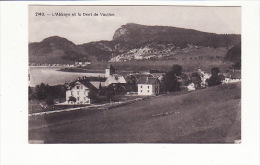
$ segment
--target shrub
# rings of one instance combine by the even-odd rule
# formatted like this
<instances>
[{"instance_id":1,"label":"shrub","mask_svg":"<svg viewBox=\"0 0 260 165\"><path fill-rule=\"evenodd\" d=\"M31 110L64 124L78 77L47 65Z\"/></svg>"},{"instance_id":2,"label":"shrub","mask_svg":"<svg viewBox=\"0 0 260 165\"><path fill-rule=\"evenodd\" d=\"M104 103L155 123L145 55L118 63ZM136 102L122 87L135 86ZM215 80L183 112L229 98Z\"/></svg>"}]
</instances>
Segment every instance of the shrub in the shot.
<instances>
[{"instance_id":1,"label":"shrub","mask_svg":"<svg viewBox=\"0 0 260 165\"><path fill-rule=\"evenodd\" d=\"M54 98L52 96L48 96L45 101L47 103L45 104L52 105L54 104Z\"/></svg>"}]
</instances>

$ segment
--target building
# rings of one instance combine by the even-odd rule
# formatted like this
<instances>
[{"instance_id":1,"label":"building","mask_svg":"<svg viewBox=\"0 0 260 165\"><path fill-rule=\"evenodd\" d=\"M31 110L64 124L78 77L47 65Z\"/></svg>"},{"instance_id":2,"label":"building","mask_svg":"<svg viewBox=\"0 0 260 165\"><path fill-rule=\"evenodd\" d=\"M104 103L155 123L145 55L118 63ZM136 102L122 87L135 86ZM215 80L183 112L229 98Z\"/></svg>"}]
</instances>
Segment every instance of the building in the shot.
<instances>
[{"instance_id":1,"label":"building","mask_svg":"<svg viewBox=\"0 0 260 165\"><path fill-rule=\"evenodd\" d=\"M115 69L110 63L110 66L109 64L105 70L105 77L108 77L114 74L115 74Z\"/></svg>"},{"instance_id":2,"label":"building","mask_svg":"<svg viewBox=\"0 0 260 165\"><path fill-rule=\"evenodd\" d=\"M189 91L193 91L196 90L195 85L194 83L190 83L187 87L188 92Z\"/></svg>"},{"instance_id":3,"label":"building","mask_svg":"<svg viewBox=\"0 0 260 165\"><path fill-rule=\"evenodd\" d=\"M79 67L83 67L91 64L91 62L86 62L78 61L80 62L75 62L75 66Z\"/></svg>"},{"instance_id":4,"label":"building","mask_svg":"<svg viewBox=\"0 0 260 165\"><path fill-rule=\"evenodd\" d=\"M69 84L69 86L66 92L66 103L69 104L91 104L91 98L90 93L91 91L93 95L98 95L97 88L91 84L88 80L84 79L79 79Z\"/></svg>"},{"instance_id":5,"label":"building","mask_svg":"<svg viewBox=\"0 0 260 165\"><path fill-rule=\"evenodd\" d=\"M124 77L120 75L116 74L115 73L115 68L110 64L105 70L105 75L106 81L104 82L104 86L107 87L112 84L126 84L126 81Z\"/></svg>"},{"instance_id":6,"label":"building","mask_svg":"<svg viewBox=\"0 0 260 165\"><path fill-rule=\"evenodd\" d=\"M137 82L138 88L138 95L145 95L143 96L152 95L158 95L160 91L160 83L158 79L159 78L149 77L143 77L139 78Z\"/></svg>"},{"instance_id":7,"label":"building","mask_svg":"<svg viewBox=\"0 0 260 165\"><path fill-rule=\"evenodd\" d=\"M98 89L101 87L107 87L112 84L126 84L126 81L124 77L120 75L116 74L115 75L115 70L113 66L112 65L108 65L108 66L105 70L105 76L101 77L103 76L95 77L87 77L85 76L81 79L87 80L94 86Z\"/></svg>"},{"instance_id":8,"label":"building","mask_svg":"<svg viewBox=\"0 0 260 165\"><path fill-rule=\"evenodd\" d=\"M99 95L100 91L104 91L108 87L111 85L116 88L118 86L126 84L126 81L124 77L115 73L115 70L112 65L110 65L106 68L105 72L106 72L104 77L98 76L100 77L86 77L86 76L79 78L75 81L71 83L68 85L68 89L66 92L66 104L88 104L92 103L91 96L99 97ZM91 91L91 95L90 97L90 93Z\"/></svg>"},{"instance_id":9,"label":"building","mask_svg":"<svg viewBox=\"0 0 260 165\"><path fill-rule=\"evenodd\" d=\"M241 81L241 71L237 71L233 70L232 72L228 72L223 76L225 76L225 80L222 82L225 84L237 82Z\"/></svg>"},{"instance_id":10,"label":"building","mask_svg":"<svg viewBox=\"0 0 260 165\"><path fill-rule=\"evenodd\" d=\"M162 82L163 76L166 74L164 73L151 73L151 74L153 77L158 78L159 81Z\"/></svg>"},{"instance_id":11,"label":"building","mask_svg":"<svg viewBox=\"0 0 260 165\"><path fill-rule=\"evenodd\" d=\"M211 76L211 74L207 73L204 71L202 71L199 67L198 72L199 76L200 74L201 80L201 87L204 88L202 87L207 87L208 85L207 81Z\"/></svg>"}]
</instances>

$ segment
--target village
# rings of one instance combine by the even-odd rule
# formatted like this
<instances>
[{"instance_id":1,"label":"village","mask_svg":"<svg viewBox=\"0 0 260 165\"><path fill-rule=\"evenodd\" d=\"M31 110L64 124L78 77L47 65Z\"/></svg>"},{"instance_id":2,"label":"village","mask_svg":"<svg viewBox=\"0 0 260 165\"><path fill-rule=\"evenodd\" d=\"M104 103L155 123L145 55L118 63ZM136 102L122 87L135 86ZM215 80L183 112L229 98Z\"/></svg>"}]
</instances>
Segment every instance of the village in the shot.
<instances>
[{"instance_id":1,"label":"village","mask_svg":"<svg viewBox=\"0 0 260 165\"><path fill-rule=\"evenodd\" d=\"M85 67L91 64L91 62L84 62L78 61L80 62L75 62L75 64L60 64L56 63L58 64L53 63L55 64L45 63L30 63L29 66L32 67L67 67L74 68L81 67L79 68L84 67Z\"/></svg>"},{"instance_id":2,"label":"village","mask_svg":"<svg viewBox=\"0 0 260 165\"><path fill-rule=\"evenodd\" d=\"M123 103L132 100L136 100L144 98L151 97L174 92L190 92L206 88L217 85L233 83L241 81L241 71L239 70L231 69L222 74L217 67L211 69L212 73L208 73L199 68L192 73L188 74L182 73L182 67L175 64L169 72L163 72L157 69L151 69L147 71L127 73L123 76L116 72L121 72L115 69L112 64L108 64L103 75L96 77L86 77L88 76L79 77L75 80L73 82L64 84L64 89L58 92L66 98L57 100L51 93L45 93L45 102L38 102L42 109L36 111L32 109L29 113L33 113L39 111L50 111L61 110L73 107L96 106L119 103ZM74 64L79 66L83 64L83 62L78 62ZM36 96L40 93L36 91L30 93L37 93ZM50 89L42 89L48 91ZM42 96L38 96L39 100ZM31 99L35 99L32 96ZM89 63L85 65L90 65ZM39 87L35 89L39 89Z\"/></svg>"},{"instance_id":3,"label":"village","mask_svg":"<svg viewBox=\"0 0 260 165\"><path fill-rule=\"evenodd\" d=\"M66 92L66 101L62 104L91 104L92 102L91 98L98 98L104 93L108 94L110 89L113 96L117 93L129 95L148 96L156 96L161 94L167 92L167 90L163 90L162 84L163 78L166 73L161 73L157 70L150 70L146 72L140 73L131 73L125 77L117 74L115 68L110 64L105 70L105 77L81 77L76 80L70 84ZM189 77L181 75L177 76L176 74L177 81L182 89L183 90L192 91L209 87L208 81L212 75L212 74L206 72L199 69ZM220 81L218 85L232 83L236 82L241 81L241 72L237 70L233 70L223 74L217 73L220 79ZM92 96L89 94L92 93ZM134 88L135 90L131 90Z\"/></svg>"}]
</instances>

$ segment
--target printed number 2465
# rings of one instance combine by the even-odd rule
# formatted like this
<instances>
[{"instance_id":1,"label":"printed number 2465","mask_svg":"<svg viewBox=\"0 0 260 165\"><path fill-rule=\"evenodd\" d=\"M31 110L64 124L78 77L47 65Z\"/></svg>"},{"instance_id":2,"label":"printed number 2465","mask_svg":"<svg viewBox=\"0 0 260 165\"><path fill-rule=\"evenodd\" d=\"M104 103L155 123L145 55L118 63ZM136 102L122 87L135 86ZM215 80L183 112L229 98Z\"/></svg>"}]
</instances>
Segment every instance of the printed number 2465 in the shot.
<instances>
[{"instance_id":1,"label":"printed number 2465","mask_svg":"<svg viewBox=\"0 0 260 165\"><path fill-rule=\"evenodd\" d=\"M46 15L42 12L37 12L36 11L35 16L44 16Z\"/></svg>"}]
</instances>

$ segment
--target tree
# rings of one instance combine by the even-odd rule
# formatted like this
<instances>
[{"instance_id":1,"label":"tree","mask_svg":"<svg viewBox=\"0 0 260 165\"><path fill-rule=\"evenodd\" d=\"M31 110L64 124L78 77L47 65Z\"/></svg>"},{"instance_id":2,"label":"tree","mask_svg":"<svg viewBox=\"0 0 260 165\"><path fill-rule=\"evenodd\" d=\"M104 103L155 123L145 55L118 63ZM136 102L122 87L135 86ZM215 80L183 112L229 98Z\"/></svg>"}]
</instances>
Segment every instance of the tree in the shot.
<instances>
[{"instance_id":1,"label":"tree","mask_svg":"<svg viewBox=\"0 0 260 165\"><path fill-rule=\"evenodd\" d=\"M220 85L221 84L221 80L219 76L217 75L213 75L208 79L207 83L208 81L208 86L213 86Z\"/></svg>"},{"instance_id":2,"label":"tree","mask_svg":"<svg viewBox=\"0 0 260 165\"><path fill-rule=\"evenodd\" d=\"M214 66L211 70L211 74L214 76L217 76L220 72L219 68L215 67Z\"/></svg>"},{"instance_id":3,"label":"tree","mask_svg":"<svg viewBox=\"0 0 260 165\"><path fill-rule=\"evenodd\" d=\"M42 84L36 86L36 88L35 88L38 99L43 100L41 99L46 99L49 93L49 85L47 84L46 86L44 83L40 83Z\"/></svg>"},{"instance_id":4,"label":"tree","mask_svg":"<svg viewBox=\"0 0 260 165\"><path fill-rule=\"evenodd\" d=\"M200 79L202 78L200 76L199 73L195 72L191 74L191 79L192 77L196 77Z\"/></svg>"},{"instance_id":5,"label":"tree","mask_svg":"<svg viewBox=\"0 0 260 165\"><path fill-rule=\"evenodd\" d=\"M211 74L212 74L210 78L209 78L207 82L208 82L208 86L214 86L222 84L221 83L221 77L219 75L220 71L219 68L215 67L214 66L211 70Z\"/></svg>"},{"instance_id":6,"label":"tree","mask_svg":"<svg viewBox=\"0 0 260 165\"><path fill-rule=\"evenodd\" d=\"M241 68L241 61L240 63L238 62L232 65L233 70L234 69L236 69L240 70Z\"/></svg>"},{"instance_id":7,"label":"tree","mask_svg":"<svg viewBox=\"0 0 260 165\"><path fill-rule=\"evenodd\" d=\"M115 93L118 94L125 94L126 92L126 87L124 85L118 84L117 86L116 84Z\"/></svg>"},{"instance_id":8,"label":"tree","mask_svg":"<svg viewBox=\"0 0 260 165\"><path fill-rule=\"evenodd\" d=\"M127 91L132 91L130 92L137 91L137 80L136 76L132 75L130 75L126 77L127 83Z\"/></svg>"},{"instance_id":9,"label":"tree","mask_svg":"<svg viewBox=\"0 0 260 165\"><path fill-rule=\"evenodd\" d=\"M29 100L30 100L34 99L33 95L34 97L33 92L33 91L32 87L29 86L28 88L28 92Z\"/></svg>"},{"instance_id":10,"label":"tree","mask_svg":"<svg viewBox=\"0 0 260 165\"><path fill-rule=\"evenodd\" d=\"M54 98L52 96L48 96L45 101L47 103L45 104L52 105L54 104Z\"/></svg>"},{"instance_id":11,"label":"tree","mask_svg":"<svg viewBox=\"0 0 260 165\"><path fill-rule=\"evenodd\" d=\"M107 87L106 90L106 95L108 101L109 99L110 103L112 99L115 94L115 91L113 87L111 86L113 85L111 85Z\"/></svg>"},{"instance_id":12,"label":"tree","mask_svg":"<svg viewBox=\"0 0 260 165\"><path fill-rule=\"evenodd\" d=\"M180 84L177 80L177 78L174 72L173 71L169 71L171 72L167 72L163 77L162 82L162 87L163 91L168 92L172 92L181 90L180 89Z\"/></svg>"},{"instance_id":13,"label":"tree","mask_svg":"<svg viewBox=\"0 0 260 165\"><path fill-rule=\"evenodd\" d=\"M175 74L177 76L183 75L182 74L182 66L175 64L174 64L171 69L171 72Z\"/></svg>"}]
</instances>

